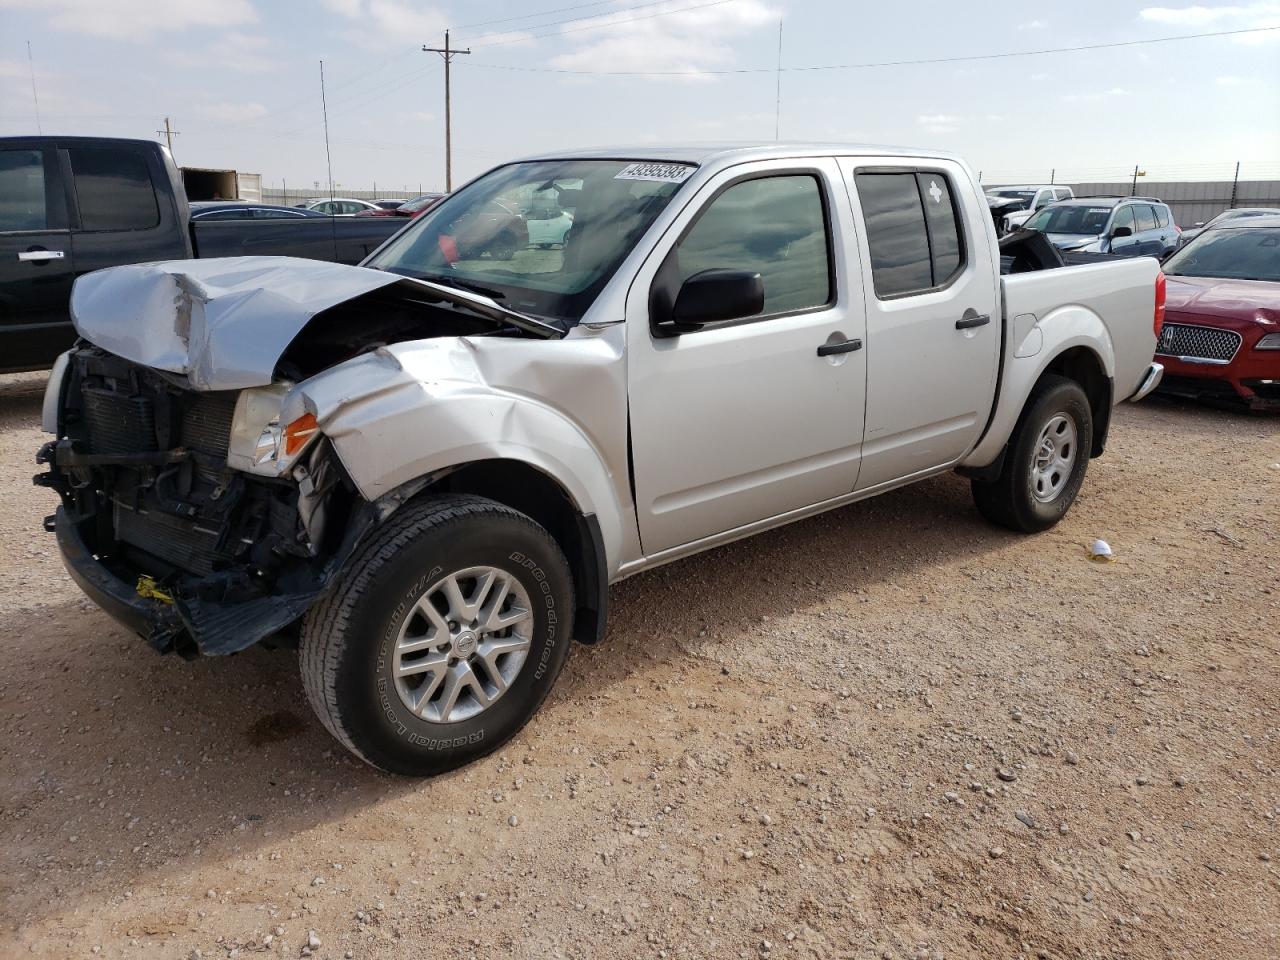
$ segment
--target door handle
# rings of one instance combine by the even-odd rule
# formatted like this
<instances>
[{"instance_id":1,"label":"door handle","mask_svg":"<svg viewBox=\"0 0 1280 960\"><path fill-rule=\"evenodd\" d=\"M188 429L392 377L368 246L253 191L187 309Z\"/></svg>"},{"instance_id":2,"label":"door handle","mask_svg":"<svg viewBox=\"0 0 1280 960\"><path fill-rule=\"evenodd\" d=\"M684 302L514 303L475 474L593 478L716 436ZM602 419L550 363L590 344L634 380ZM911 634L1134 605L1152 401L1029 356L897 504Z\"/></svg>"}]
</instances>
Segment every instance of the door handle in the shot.
<instances>
[{"instance_id":1,"label":"door handle","mask_svg":"<svg viewBox=\"0 0 1280 960\"><path fill-rule=\"evenodd\" d=\"M65 255L64 251L46 250L28 250L30 251L20 252L16 255L19 262L27 262L57 260L63 259Z\"/></svg>"},{"instance_id":2,"label":"door handle","mask_svg":"<svg viewBox=\"0 0 1280 960\"><path fill-rule=\"evenodd\" d=\"M971 309L966 311L962 318L955 322L955 328L958 330L963 330L975 328L983 326L990 323L990 315L979 315Z\"/></svg>"},{"instance_id":3,"label":"door handle","mask_svg":"<svg viewBox=\"0 0 1280 960\"><path fill-rule=\"evenodd\" d=\"M862 348L862 343L861 339L854 338L840 342L823 344L817 348L817 356L824 357L856 351Z\"/></svg>"}]
</instances>

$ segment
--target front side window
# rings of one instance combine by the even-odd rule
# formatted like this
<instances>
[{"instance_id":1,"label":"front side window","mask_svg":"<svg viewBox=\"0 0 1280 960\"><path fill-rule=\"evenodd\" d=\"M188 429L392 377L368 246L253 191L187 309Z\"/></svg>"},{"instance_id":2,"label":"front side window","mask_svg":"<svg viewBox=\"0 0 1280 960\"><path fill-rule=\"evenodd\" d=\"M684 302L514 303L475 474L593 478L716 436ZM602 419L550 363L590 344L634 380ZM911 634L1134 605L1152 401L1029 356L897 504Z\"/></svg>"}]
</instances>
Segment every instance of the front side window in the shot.
<instances>
[{"instance_id":1,"label":"front side window","mask_svg":"<svg viewBox=\"0 0 1280 960\"><path fill-rule=\"evenodd\" d=\"M82 229L87 231L147 229L160 224L159 208L154 187L145 157L139 152L115 148L73 147L69 151Z\"/></svg>"},{"instance_id":2,"label":"front side window","mask_svg":"<svg viewBox=\"0 0 1280 960\"><path fill-rule=\"evenodd\" d=\"M785 175L754 179L737 183L716 196L675 248L676 276L680 284L696 274L713 269L747 270L760 273L764 287L764 309L758 317L803 310L824 305L831 300L831 273L825 213L820 184L813 175Z\"/></svg>"},{"instance_id":3,"label":"front side window","mask_svg":"<svg viewBox=\"0 0 1280 960\"><path fill-rule=\"evenodd\" d=\"M1131 232L1135 230L1136 222L1132 205L1125 205L1116 213L1111 225L1111 233L1114 233L1118 228L1127 227Z\"/></svg>"},{"instance_id":4,"label":"front side window","mask_svg":"<svg viewBox=\"0 0 1280 960\"><path fill-rule=\"evenodd\" d=\"M574 324L578 322L634 246L696 167L674 163L646 163L623 160L550 160L511 164L492 171L429 208L364 266L474 290L518 311ZM539 219L558 210L562 214L551 220Z\"/></svg>"},{"instance_id":5,"label":"front side window","mask_svg":"<svg viewBox=\"0 0 1280 960\"><path fill-rule=\"evenodd\" d=\"M923 292L943 286L959 272L963 265L963 248L957 214L948 178L941 174L928 172L856 173L856 183L865 221L876 296L882 299Z\"/></svg>"},{"instance_id":6,"label":"front side window","mask_svg":"<svg viewBox=\"0 0 1280 960\"><path fill-rule=\"evenodd\" d=\"M37 150L0 150L0 231L31 231L48 229L48 222L46 208L45 181L42 151Z\"/></svg>"}]
</instances>

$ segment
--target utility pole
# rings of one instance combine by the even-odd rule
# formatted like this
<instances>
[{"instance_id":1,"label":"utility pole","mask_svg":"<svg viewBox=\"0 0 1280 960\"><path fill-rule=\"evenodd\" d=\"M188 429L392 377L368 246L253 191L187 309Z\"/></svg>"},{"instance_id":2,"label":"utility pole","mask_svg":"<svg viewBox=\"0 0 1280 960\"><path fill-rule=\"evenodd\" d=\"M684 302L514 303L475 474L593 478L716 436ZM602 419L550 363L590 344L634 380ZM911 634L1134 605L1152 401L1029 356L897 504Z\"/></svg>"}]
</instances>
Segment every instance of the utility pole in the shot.
<instances>
[{"instance_id":1,"label":"utility pole","mask_svg":"<svg viewBox=\"0 0 1280 960\"><path fill-rule=\"evenodd\" d=\"M1233 178L1230 202L1229 205L1231 209L1235 208L1237 200L1237 195L1240 167L1240 162L1237 161Z\"/></svg>"},{"instance_id":2,"label":"utility pole","mask_svg":"<svg viewBox=\"0 0 1280 960\"><path fill-rule=\"evenodd\" d=\"M450 47L450 35L448 30L445 30L445 43L443 48L429 48L425 44L422 48L423 52L433 52L441 54L444 64L445 98L445 160L446 192L452 192L451 163L451 105L450 72L451 61L454 56L461 54L471 54L470 49L461 50Z\"/></svg>"},{"instance_id":3,"label":"utility pole","mask_svg":"<svg viewBox=\"0 0 1280 960\"><path fill-rule=\"evenodd\" d=\"M164 129L156 131L157 135L165 137L170 154L173 154L173 137L181 134L180 132L173 129L169 117L164 117Z\"/></svg>"}]
</instances>

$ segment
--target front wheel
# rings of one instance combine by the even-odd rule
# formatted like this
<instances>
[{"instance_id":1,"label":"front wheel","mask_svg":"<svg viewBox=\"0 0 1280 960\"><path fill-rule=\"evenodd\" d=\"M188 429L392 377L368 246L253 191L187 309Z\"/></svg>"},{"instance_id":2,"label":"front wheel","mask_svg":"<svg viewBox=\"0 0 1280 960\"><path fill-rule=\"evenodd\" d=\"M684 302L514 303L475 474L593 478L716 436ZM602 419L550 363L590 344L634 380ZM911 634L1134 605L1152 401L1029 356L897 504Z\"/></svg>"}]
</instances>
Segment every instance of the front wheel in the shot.
<instances>
[{"instance_id":1,"label":"front wheel","mask_svg":"<svg viewBox=\"0 0 1280 960\"><path fill-rule=\"evenodd\" d=\"M971 480L971 489L978 510L988 521L1013 530L1030 533L1042 531L1056 524L1064 516L1078 494L1086 472L1092 446L1092 414L1088 399L1079 383L1057 375L1046 375L1034 388L1014 431L1001 473L995 480Z\"/></svg>"},{"instance_id":2,"label":"front wheel","mask_svg":"<svg viewBox=\"0 0 1280 960\"><path fill-rule=\"evenodd\" d=\"M523 514L485 498L452 494L407 506L369 540L339 576L330 593L305 617L300 653L301 678L309 700L325 727L352 752L380 770L412 776L433 775L459 767L500 747L533 716L549 692L568 656L574 607L571 575L562 552L545 530Z\"/></svg>"}]
</instances>

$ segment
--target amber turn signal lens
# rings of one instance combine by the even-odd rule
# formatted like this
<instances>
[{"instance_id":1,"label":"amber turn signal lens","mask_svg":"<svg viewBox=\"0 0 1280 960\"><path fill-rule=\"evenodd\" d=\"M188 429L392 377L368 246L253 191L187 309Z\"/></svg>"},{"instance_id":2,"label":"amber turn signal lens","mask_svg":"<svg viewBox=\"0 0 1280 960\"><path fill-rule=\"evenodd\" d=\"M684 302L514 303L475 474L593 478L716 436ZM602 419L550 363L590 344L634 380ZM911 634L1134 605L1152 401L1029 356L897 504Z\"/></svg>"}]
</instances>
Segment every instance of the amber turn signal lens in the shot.
<instances>
[{"instance_id":1,"label":"amber turn signal lens","mask_svg":"<svg viewBox=\"0 0 1280 960\"><path fill-rule=\"evenodd\" d=\"M287 456L293 456L301 450L318 430L318 425L314 414L307 413L287 425L284 431L284 451Z\"/></svg>"}]
</instances>

